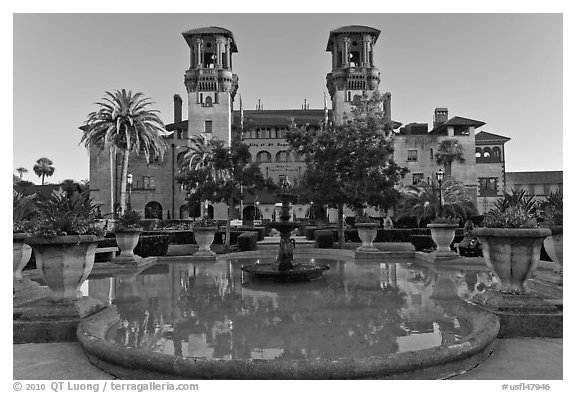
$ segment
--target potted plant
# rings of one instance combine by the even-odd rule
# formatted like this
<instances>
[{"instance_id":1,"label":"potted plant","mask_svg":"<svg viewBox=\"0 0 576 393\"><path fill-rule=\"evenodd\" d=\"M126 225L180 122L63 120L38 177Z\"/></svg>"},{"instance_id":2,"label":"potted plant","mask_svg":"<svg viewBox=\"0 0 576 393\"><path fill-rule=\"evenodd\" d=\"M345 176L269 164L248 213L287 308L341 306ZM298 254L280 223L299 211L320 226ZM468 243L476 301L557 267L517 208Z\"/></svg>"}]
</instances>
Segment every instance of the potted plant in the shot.
<instances>
[{"instance_id":1,"label":"potted plant","mask_svg":"<svg viewBox=\"0 0 576 393\"><path fill-rule=\"evenodd\" d=\"M535 216L524 205L518 204L517 205L505 207L503 211L495 209L487 213L484 220L484 228L475 228L472 233L477 236L483 245L483 251L485 262L495 275L498 281L498 289L504 294L525 294L525 283L530 274L536 268L540 258L540 250L543 240L552 233L550 229L538 228Z\"/></svg>"},{"instance_id":2,"label":"potted plant","mask_svg":"<svg viewBox=\"0 0 576 393\"><path fill-rule=\"evenodd\" d=\"M450 248L450 245L455 235L455 231L458 226L458 220L451 217L436 217L431 223L427 225L431 232L432 239L437 246L437 254L450 255L454 254Z\"/></svg>"},{"instance_id":3,"label":"potted plant","mask_svg":"<svg viewBox=\"0 0 576 393\"><path fill-rule=\"evenodd\" d=\"M561 271L563 263L563 196L559 191L550 194L543 202L540 207L541 211L540 216L541 222L540 226L551 230L551 235L545 238L543 242L544 247L547 253L553 261L559 266Z\"/></svg>"},{"instance_id":4,"label":"potted plant","mask_svg":"<svg viewBox=\"0 0 576 393\"><path fill-rule=\"evenodd\" d=\"M210 248L214 240L215 234L218 228L216 222L205 215L202 219L198 220L193 223L193 231L195 240L199 247L199 250L195 252L193 256L198 257L212 257L216 255Z\"/></svg>"},{"instance_id":5,"label":"potted plant","mask_svg":"<svg viewBox=\"0 0 576 393\"><path fill-rule=\"evenodd\" d=\"M138 244L142 230L141 222L142 218L139 212L128 210L118 218L115 224L114 232L116 237L116 241L121 252L120 255L113 259L114 263L127 264L133 264L138 262L142 258L134 254L134 249Z\"/></svg>"},{"instance_id":6,"label":"potted plant","mask_svg":"<svg viewBox=\"0 0 576 393\"><path fill-rule=\"evenodd\" d=\"M355 250L361 252L376 252L380 251L372 244L376 237L379 224L375 222L365 215L357 215L354 226L357 228L359 237L363 243Z\"/></svg>"},{"instance_id":7,"label":"potted plant","mask_svg":"<svg viewBox=\"0 0 576 393\"><path fill-rule=\"evenodd\" d=\"M35 195L25 196L15 191L13 193L13 287L14 293L24 287L24 285L21 272L28 262L31 256L32 250L30 246L25 244L26 239L30 237L30 233L32 229L31 220L36 210Z\"/></svg>"},{"instance_id":8,"label":"potted plant","mask_svg":"<svg viewBox=\"0 0 576 393\"><path fill-rule=\"evenodd\" d=\"M50 199L37 201L38 215L34 222L34 229L33 236L26 241L32 246L36 259L37 268L44 282L48 286L50 299L55 302L69 302L78 300L81 296L79 289L90 273L93 266L96 247L103 234L103 230L95 225L95 212L97 206L93 204L87 192L68 197L64 192L53 192Z\"/></svg>"}]
</instances>

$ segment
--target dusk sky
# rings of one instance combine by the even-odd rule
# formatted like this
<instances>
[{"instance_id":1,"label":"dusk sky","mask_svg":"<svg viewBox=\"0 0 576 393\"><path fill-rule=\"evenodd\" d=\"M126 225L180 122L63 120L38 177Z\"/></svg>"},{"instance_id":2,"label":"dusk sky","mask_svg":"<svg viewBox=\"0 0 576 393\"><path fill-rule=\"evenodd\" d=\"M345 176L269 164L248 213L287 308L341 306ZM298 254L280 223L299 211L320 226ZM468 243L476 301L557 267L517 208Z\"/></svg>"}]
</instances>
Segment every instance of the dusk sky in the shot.
<instances>
[{"instance_id":1,"label":"dusk sky","mask_svg":"<svg viewBox=\"0 0 576 393\"><path fill-rule=\"evenodd\" d=\"M153 99L163 122L173 122L173 94L179 94L187 101L183 78L189 63L189 49L181 33L189 29L207 26L221 26L233 32L238 48L233 58L234 72L239 76L239 90L245 109L254 109L260 98L265 109L300 108L305 98L312 108L322 108L327 73L331 71L331 55L325 51L330 30L350 24L368 25L382 31L375 47L375 64L381 72L380 91L392 93L392 118L400 123L431 122L434 107L447 107L450 115L480 120L486 123L482 130L512 138L505 146L506 171L562 170L563 84L562 74L563 22L560 14L177 14L14 14L13 29L13 169L22 166L29 170L24 179L40 183L32 168L38 158L47 157L53 160L56 172L47 182L56 182L69 178L79 180L88 178L88 155L84 147L79 145L82 124L105 92L123 88L142 92Z\"/></svg>"}]
</instances>

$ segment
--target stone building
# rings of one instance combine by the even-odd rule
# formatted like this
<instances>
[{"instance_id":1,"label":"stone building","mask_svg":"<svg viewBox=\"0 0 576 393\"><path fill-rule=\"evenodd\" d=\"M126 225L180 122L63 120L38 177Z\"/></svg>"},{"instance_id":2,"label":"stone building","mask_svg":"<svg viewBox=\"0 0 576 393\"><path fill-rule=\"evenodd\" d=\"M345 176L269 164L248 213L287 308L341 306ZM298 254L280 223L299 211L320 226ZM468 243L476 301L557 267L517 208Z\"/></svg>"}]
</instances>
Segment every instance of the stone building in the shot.
<instances>
[{"instance_id":1,"label":"stone building","mask_svg":"<svg viewBox=\"0 0 576 393\"><path fill-rule=\"evenodd\" d=\"M526 190L526 195L541 199L553 192L563 192L563 171L528 171L524 172L506 172L506 181L507 191L516 190Z\"/></svg>"},{"instance_id":2,"label":"stone building","mask_svg":"<svg viewBox=\"0 0 576 393\"><path fill-rule=\"evenodd\" d=\"M233 71L233 55L239 53L232 31L218 27L196 28L182 34L190 49L190 66L185 72L185 84L187 92L187 120L183 120L183 99L175 94L173 123L165 125L167 129L175 132L168 138L169 148L162 160L147 162L141 157L131 157L129 170L133 179L130 195L132 208L143 212L145 217L170 218L184 218L199 216L200 210L198 205L189 212L185 193L174 179L178 169L178 160L185 151L191 135L203 134L216 137L230 143L233 133L242 133L243 141L250 146L250 152L254 161L260 164L264 176L278 182L286 179L293 183L302 176L305 166L303 159L290 151L284 137L292 121L313 129L331 122L338 124L349 110L354 97L363 93L372 94L379 89L381 74L374 62L374 52L380 31L368 26L346 26L330 31L326 49L331 55L331 71L327 73L326 82L332 105L319 109L310 109L305 102L300 109L264 110L260 102L255 110L245 110L236 98L239 78ZM480 198L479 211L484 213L505 190L504 144L509 138L477 130L484 122L457 116L449 118L448 108L436 108L431 131L426 123L410 123L400 128L402 124L391 119L391 94L386 91L382 110L395 127L395 159L399 165L408 167L410 172L403 181L404 185L433 177L439 168L433 158L442 139L453 138L458 140L465 154L464 164L453 163L452 175L464 183L474 201ZM92 196L103 205L103 212L110 212L110 199L119 200L121 158L119 153L110 159L107 148L99 154L90 154L90 181ZM253 214L257 204L265 217L273 210L274 200L268 195L263 194L245 200L243 206L237 208L237 215ZM226 206L218 204L209 208L210 214L217 218L226 218ZM305 217L310 204L295 205L296 217Z\"/></svg>"}]
</instances>

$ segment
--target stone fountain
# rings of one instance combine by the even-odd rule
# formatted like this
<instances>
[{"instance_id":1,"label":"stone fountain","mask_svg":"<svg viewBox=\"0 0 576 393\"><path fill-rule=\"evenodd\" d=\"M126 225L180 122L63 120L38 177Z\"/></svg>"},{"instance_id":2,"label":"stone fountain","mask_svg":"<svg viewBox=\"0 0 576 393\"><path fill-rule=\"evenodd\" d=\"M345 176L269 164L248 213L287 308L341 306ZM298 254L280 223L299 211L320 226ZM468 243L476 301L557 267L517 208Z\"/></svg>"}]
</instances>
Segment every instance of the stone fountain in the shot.
<instances>
[{"instance_id":1,"label":"stone fountain","mask_svg":"<svg viewBox=\"0 0 576 393\"><path fill-rule=\"evenodd\" d=\"M298 227L297 223L291 221L291 204L297 201L298 195L284 190L274 195L282 202L281 211L279 215L279 221L272 222L271 226L280 232L279 252L275 263L261 263L253 264L242 267L243 271L248 273L251 277L270 281L285 282L311 281L320 278L324 270L328 269L328 265L314 265L316 264L294 262L294 250L296 246L295 240L291 238L291 232Z\"/></svg>"}]
</instances>

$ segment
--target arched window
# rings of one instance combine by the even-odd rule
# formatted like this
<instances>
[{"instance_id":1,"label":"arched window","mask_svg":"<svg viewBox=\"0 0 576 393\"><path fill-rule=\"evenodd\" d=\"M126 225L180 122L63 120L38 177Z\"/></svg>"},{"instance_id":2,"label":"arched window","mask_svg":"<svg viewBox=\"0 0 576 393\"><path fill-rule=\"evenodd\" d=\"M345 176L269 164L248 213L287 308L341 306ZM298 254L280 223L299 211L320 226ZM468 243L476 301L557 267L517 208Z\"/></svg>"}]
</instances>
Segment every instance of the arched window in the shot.
<instances>
[{"instance_id":1,"label":"arched window","mask_svg":"<svg viewBox=\"0 0 576 393\"><path fill-rule=\"evenodd\" d=\"M210 107L214 106L213 105L212 97L208 96L205 101L205 106Z\"/></svg>"},{"instance_id":2,"label":"arched window","mask_svg":"<svg viewBox=\"0 0 576 393\"><path fill-rule=\"evenodd\" d=\"M270 163L271 161L271 154L267 151L260 151L256 156L256 163Z\"/></svg>"},{"instance_id":3,"label":"arched window","mask_svg":"<svg viewBox=\"0 0 576 393\"><path fill-rule=\"evenodd\" d=\"M203 93L200 93L200 103L203 104Z\"/></svg>"},{"instance_id":4,"label":"arched window","mask_svg":"<svg viewBox=\"0 0 576 393\"><path fill-rule=\"evenodd\" d=\"M145 206L145 217L143 218L149 219L154 218L158 219L162 219L163 218L162 205L155 201L154 201L147 203Z\"/></svg>"},{"instance_id":5,"label":"arched window","mask_svg":"<svg viewBox=\"0 0 576 393\"><path fill-rule=\"evenodd\" d=\"M478 158L482 158L482 149L478 147L475 150L475 156L478 160Z\"/></svg>"},{"instance_id":6,"label":"arched window","mask_svg":"<svg viewBox=\"0 0 576 393\"><path fill-rule=\"evenodd\" d=\"M281 151L279 151L276 155L276 162L291 162L291 158L288 152L283 150Z\"/></svg>"},{"instance_id":7,"label":"arched window","mask_svg":"<svg viewBox=\"0 0 576 393\"><path fill-rule=\"evenodd\" d=\"M498 159L502 158L501 157L501 151L499 147L493 147L492 152L493 158Z\"/></svg>"},{"instance_id":8,"label":"arched window","mask_svg":"<svg viewBox=\"0 0 576 393\"><path fill-rule=\"evenodd\" d=\"M486 158L491 158L492 155L491 148L487 147L483 149L483 158L488 159Z\"/></svg>"}]
</instances>

